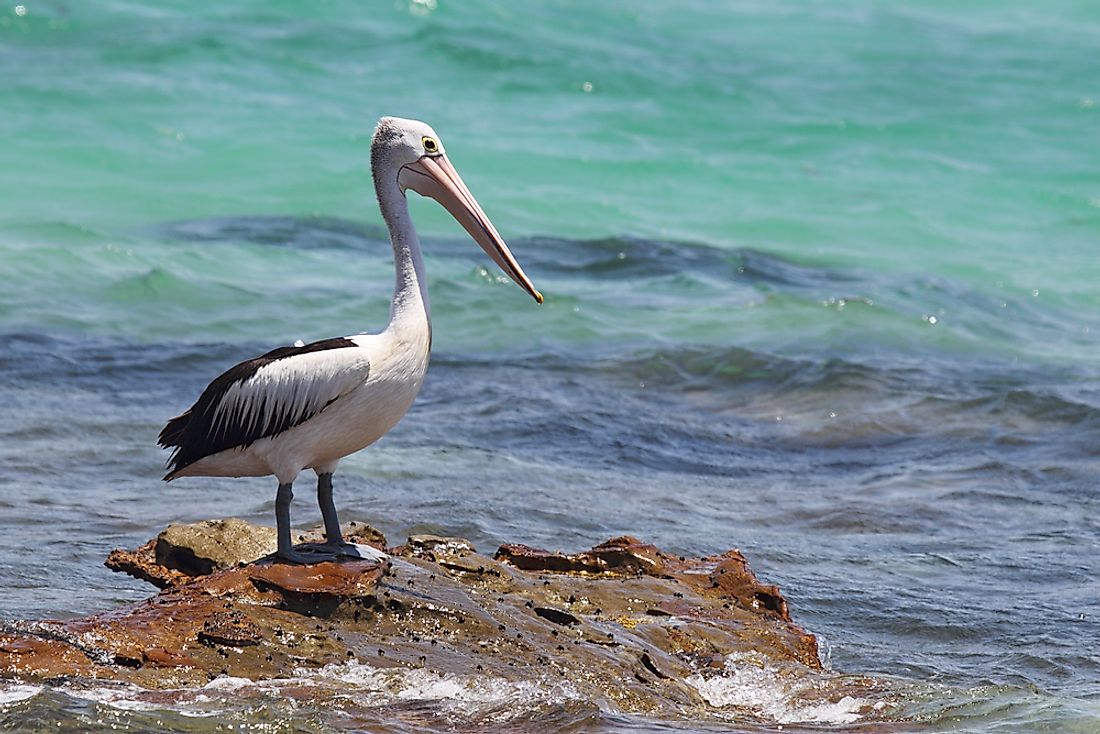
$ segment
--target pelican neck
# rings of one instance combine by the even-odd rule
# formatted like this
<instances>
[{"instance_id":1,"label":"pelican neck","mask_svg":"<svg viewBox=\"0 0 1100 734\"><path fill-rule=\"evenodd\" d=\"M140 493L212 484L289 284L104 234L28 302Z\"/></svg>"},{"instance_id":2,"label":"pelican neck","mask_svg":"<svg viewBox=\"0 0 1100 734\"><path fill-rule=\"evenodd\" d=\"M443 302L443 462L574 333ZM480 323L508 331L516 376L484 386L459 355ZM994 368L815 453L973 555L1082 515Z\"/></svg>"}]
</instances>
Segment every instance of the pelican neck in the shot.
<instances>
[{"instance_id":1,"label":"pelican neck","mask_svg":"<svg viewBox=\"0 0 1100 734\"><path fill-rule=\"evenodd\" d=\"M397 175L380 177L375 183L380 209L388 228L393 248L396 277L394 295L391 305L390 320L387 330L405 330L411 328L430 328L430 304L427 289L427 283L420 241L409 214L407 199L404 192L397 183Z\"/></svg>"}]
</instances>

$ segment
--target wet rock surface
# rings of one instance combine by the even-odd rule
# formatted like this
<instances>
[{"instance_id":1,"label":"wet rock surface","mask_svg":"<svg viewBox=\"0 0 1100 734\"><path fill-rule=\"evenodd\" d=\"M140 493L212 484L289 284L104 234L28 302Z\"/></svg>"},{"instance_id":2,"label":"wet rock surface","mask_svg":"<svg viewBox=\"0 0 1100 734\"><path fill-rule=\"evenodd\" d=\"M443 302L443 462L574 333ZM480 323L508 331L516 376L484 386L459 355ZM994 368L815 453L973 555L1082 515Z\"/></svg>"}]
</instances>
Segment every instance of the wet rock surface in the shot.
<instances>
[{"instance_id":1,"label":"wet rock surface","mask_svg":"<svg viewBox=\"0 0 1100 734\"><path fill-rule=\"evenodd\" d=\"M284 678L326 666L362 663L377 669L425 669L439 675L481 676L567 685L584 697L627 712L669 714L708 704L698 682L720 674L731 658L750 659L770 670L793 675L821 670L816 639L792 621L786 601L776 586L759 582L738 550L702 559L673 556L631 537L614 538L585 552L569 555L509 543L490 556L480 554L464 539L421 535L391 550L388 563L354 559L300 566L255 557L268 543L272 530L236 521L215 521L168 531L135 551L113 551L106 565L157 585L162 591L141 603L75 620L7 623L0 628L0 676L38 682L83 677L132 683L150 689L197 686L223 675L254 680ZM386 540L366 525L346 528L351 540L384 548Z\"/></svg>"}]
</instances>

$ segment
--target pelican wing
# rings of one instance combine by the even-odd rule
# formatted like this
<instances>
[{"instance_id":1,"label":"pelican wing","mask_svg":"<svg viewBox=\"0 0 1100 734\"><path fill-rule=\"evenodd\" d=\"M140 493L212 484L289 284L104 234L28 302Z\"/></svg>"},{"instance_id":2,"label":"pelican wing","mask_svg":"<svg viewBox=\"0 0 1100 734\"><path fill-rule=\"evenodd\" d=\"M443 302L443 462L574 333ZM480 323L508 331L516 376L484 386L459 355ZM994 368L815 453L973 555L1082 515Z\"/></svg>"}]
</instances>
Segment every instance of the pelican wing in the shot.
<instances>
[{"instance_id":1,"label":"pelican wing","mask_svg":"<svg viewBox=\"0 0 1100 734\"><path fill-rule=\"evenodd\" d=\"M227 449L245 447L263 438L275 436L308 420L366 381L370 368L365 352L353 339L335 338L294 347L282 347L234 366L215 379L188 411L170 421L160 433L159 445L175 449L168 462L167 480L187 466L205 457Z\"/></svg>"}]
</instances>

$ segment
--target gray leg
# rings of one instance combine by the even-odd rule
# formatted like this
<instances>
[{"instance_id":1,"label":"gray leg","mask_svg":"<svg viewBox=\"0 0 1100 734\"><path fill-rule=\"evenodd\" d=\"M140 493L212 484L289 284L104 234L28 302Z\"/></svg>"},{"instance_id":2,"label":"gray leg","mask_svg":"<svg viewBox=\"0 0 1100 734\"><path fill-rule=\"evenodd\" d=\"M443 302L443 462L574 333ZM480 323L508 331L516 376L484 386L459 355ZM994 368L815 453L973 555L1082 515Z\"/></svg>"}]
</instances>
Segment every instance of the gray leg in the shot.
<instances>
[{"instance_id":1,"label":"gray leg","mask_svg":"<svg viewBox=\"0 0 1100 734\"><path fill-rule=\"evenodd\" d=\"M320 559L293 550L290 520L290 506L293 498L292 483L279 485L276 498L277 548L276 557L294 563L307 564L316 562Z\"/></svg>"},{"instance_id":2,"label":"gray leg","mask_svg":"<svg viewBox=\"0 0 1100 734\"><path fill-rule=\"evenodd\" d=\"M285 557L292 552L290 517L290 507L293 497L292 484L288 483L279 485L277 493L275 506L276 510L277 532L278 549L277 554L281 557Z\"/></svg>"},{"instance_id":3,"label":"gray leg","mask_svg":"<svg viewBox=\"0 0 1100 734\"><path fill-rule=\"evenodd\" d=\"M346 542L343 538L333 498L332 472L318 473L318 502L325 525L326 542L322 544L312 544L300 546L301 550L319 554L326 554L332 558L346 557L373 560L380 562L389 560L389 556L367 545L360 545Z\"/></svg>"},{"instance_id":4,"label":"gray leg","mask_svg":"<svg viewBox=\"0 0 1100 734\"><path fill-rule=\"evenodd\" d=\"M344 543L333 498L332 473L323 473L318 475L318 484L317 489L319 505L324 522L327 544L341 547Z\"/></svg>"}]
</instances>

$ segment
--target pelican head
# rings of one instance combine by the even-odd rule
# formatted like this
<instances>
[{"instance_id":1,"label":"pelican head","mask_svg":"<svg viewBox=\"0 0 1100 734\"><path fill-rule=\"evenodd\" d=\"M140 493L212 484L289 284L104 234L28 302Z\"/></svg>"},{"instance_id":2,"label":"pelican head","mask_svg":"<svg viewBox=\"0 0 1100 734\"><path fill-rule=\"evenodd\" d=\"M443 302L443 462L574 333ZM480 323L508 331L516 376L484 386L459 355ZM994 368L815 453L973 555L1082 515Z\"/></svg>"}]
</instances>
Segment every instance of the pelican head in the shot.
<instances>
[{"instance_id":1,"label":"pelican head","mask_svg":"<svg viewBox=\"0 0 1100 734\"><path fill-rule=\"evenodd\" d=\"M376 182L381 182L381 176L392 176L396 170L397 183L402 191L411 190L423 196L435 199L447 210L505 273L539 303L543 303L543 297L523 271L493 225L472 195L447 157L441 139L429 125L420 121L385 116L380 120L372 141L372 167Z\"/></svg>"}]
</instances>

